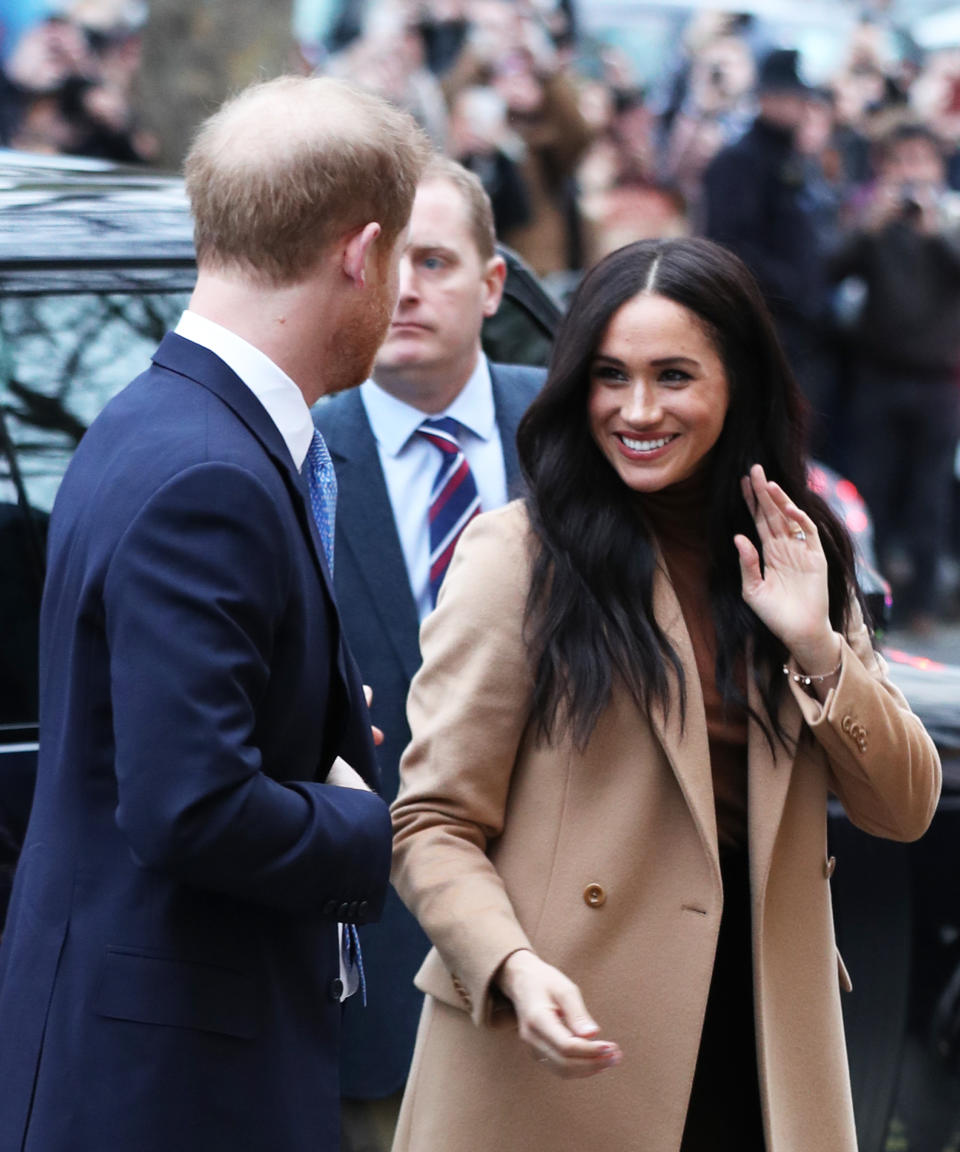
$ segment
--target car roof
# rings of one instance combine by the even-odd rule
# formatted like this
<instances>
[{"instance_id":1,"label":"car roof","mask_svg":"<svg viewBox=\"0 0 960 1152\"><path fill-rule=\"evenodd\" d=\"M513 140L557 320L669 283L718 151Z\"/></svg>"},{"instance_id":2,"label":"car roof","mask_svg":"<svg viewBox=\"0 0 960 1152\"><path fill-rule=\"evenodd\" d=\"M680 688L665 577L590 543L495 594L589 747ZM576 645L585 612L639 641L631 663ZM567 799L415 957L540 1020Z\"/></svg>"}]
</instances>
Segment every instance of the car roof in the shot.
<instances>
[{"instance_id":1,"label":"car roof","mask_svg":"<svg viewBox=\"0 0 960 1152\"><path fill-rule=\"evenodd\" d=\"M87 287L92 287L89 277L99 266L178 266L192 271L194 256L191 220L181 177L81 158L50 157L0 150L0 286L6 291L17 291L19 272L31 274L30 288L37 290L37 265L50 270L51 284L41 286L46 290L71 290L75 274L83 270Z\"/></svg>"}]
</instances>

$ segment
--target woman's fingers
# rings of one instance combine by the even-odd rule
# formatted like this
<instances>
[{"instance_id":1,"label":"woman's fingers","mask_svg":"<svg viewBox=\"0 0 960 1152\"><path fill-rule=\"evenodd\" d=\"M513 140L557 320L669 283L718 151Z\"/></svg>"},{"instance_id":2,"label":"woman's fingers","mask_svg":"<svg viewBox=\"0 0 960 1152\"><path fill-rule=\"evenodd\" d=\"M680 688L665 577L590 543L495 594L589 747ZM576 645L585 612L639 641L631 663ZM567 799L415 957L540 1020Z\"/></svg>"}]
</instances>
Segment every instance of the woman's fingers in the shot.
<instances>
[{"instance_id":1,"label":"woman's fingers","mask_svg":"<svg viewBox=\"0 0 960 1152\"><path fill-rule=\"evenodd\" d=\"M591 1075L617 1064L622 1056L616 1043L596 1039L599 1027L589 1014L578 988L562 972L541 960L528 950L522 950L510 956L501 970L500 984L512 1001L517 1014L520 1036L537 1058L555 1074L565 1077L575 1077Z\"/></svg>"}]
</instances>

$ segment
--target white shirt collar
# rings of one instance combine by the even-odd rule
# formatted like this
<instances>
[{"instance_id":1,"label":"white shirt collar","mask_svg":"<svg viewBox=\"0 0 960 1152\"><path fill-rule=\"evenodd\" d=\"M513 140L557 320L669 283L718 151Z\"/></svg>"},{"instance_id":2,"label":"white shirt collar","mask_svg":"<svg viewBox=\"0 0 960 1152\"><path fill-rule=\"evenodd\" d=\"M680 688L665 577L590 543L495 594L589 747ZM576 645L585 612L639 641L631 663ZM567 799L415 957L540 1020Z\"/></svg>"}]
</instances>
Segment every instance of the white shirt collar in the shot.
<instances>
[{"instance_id":1,"label":"white shirt collar","mask_svg":"<svg viewBox=\"0 0 960 1152\"><path fill-rule=\"evenodd\" d=\"M360 386L361 397L375 438L387 454L396 457L428 414L393 396L377 385L374 380L369 379ZM481 353L473 372L464 387L451 404L441 413L433 414L434 418L449 416L482 440L488 440L496 434L496 415L489 366L485 356Z\"/></svg>"},{"instance_id":2,"label":"white shirt collar","mask_svg":"<svg viewBox=\"0 0 960 1152\"><path fill-rule=\"evenodd\" d=\"M302 468L314 431L311 414L302 393L293 380L264 353L235 333L192 311L185 310L175 330L178 335L208 349L220 358L254 393L278 429L298 470Z\"/></svg>"}]
</instances>

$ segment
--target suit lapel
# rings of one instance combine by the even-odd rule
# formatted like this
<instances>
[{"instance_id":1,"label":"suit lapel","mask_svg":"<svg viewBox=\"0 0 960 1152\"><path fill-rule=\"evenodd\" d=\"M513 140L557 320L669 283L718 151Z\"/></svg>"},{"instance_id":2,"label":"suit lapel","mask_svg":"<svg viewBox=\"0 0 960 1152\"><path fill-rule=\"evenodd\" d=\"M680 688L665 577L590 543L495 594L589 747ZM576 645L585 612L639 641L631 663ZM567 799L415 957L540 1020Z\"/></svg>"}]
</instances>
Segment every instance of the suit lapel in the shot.
<instances>
[{"instance_id":1,"label":"suit lapel","mask_svg":"<svg viewBox=\"0 0 960 1152\"><path fill-rule=\"evenodd\" d=\"M281 433L265 409L247 385L212 351L172 333L168 333L153 356L154 362L167 369L189 378L212 392L234 412L259 442L280 472L288 488L301 529L308 542L321 579L331 599L335 602L333 585L324 550L311 512L306 482L296 468Z\"/></svg>"},{"instance_id":2,"label":"suit lapel","mask_svg":"<svg viewBox=\"0 0 960 1152\"><path fill-rule=\"evenodd\" d=\"M516 447L516 434L519 423L527 408L529 399L524 393L510 387L509 369L499 365L490 364L490 371L496 420L500 433L505 469L508 501L521 493L523 482Z\"/></svg>"},{"instance_id":3,"label":"suit lapel","mask_svg":"<svg viewBox=\"0 0 960 1152\"><path fill-rule=\"evenodd\" d=\"M662 556L658 555L653 591L654 614L678 656L685 671L686 715L682 724L679 706L679 683L672 669L668 671L670 696L675 702L668 713L660 702L654 701L651 710L650 721L681 788L708 856L714 862L719 879L719 860L714 795L704 703L693 648L678 600L666 570Z\"/></svg>"},{"instance_id":4,"label":"suit lapel","mask_svg":"<svg viewBox=\"0 0 960 1152\"><path fill-rule=\"evenodd\" d=\"M419 665L419 622L375 440L357 389L342 398L337 425L329 425L325 438L341 479L337 523L337 546L349 550L367 590L368 599L399 659L408 679L413 677ZM383 594L384 587L392 590L387 598Z\"/></svg>"}]
</instances>

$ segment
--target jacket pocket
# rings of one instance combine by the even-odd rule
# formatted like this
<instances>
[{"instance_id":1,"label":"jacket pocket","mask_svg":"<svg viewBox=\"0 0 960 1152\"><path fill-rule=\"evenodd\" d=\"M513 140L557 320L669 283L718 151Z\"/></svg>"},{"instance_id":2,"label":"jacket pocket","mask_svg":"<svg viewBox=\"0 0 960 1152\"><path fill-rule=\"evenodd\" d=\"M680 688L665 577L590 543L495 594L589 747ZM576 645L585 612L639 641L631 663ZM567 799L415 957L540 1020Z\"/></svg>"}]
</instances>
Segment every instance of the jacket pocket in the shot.
<instances>
[{"instance_id":1,"label":"jacket pocket","mask_svg":"<svg viewBox=\"0 0 960 1152\"><path fill-rule=\"evenodd\" d=\"M255 1037L259 1031L259 1008L255 979L248 974L222 966L186 961L172 957L110 946L106 951L93 1003L94 1012L99 1016L142 1023L195 1029L246 1039Z\"/></svg>"}]
</instances>

